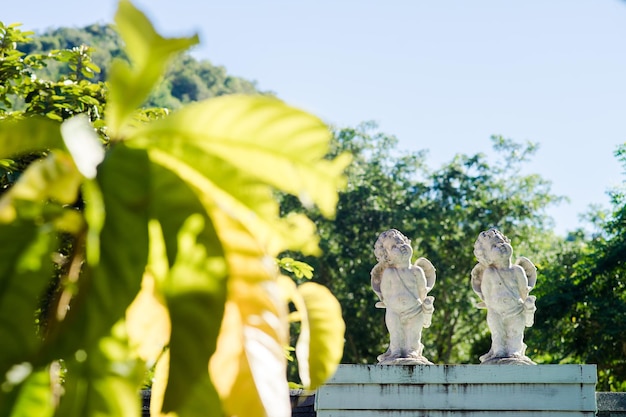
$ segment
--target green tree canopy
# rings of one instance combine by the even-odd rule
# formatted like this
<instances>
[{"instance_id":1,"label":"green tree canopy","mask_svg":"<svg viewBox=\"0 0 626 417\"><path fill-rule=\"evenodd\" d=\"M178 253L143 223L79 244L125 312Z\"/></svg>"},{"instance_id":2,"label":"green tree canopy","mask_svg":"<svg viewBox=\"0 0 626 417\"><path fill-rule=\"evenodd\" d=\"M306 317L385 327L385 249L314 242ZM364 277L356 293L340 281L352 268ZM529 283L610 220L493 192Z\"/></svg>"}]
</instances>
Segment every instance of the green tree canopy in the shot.
<instances>
[{"instance_id":1,"label":"green tree canopy","mask_svg":"<svg viewBox=\"0 0 626 417\"><path fill-rule=\"evenodd\" d=\"M594 363L598 365L599 375L598 390L626 391L626 195L622 188L611 191L612 209L606 216L597 216L596 233L588 240L583 233L574 234L550 257L545 260L542 266L543 281L538 286L538 305L536 325L531 329L532 340L536 341L537 353L550 362L565 363ZM626 145L622 145L615 154L626 170Z\"/></svg>"},{"instance_id":2,"label":"green tree canopy","mask_svg":"<svg viewBox=\"0 0 626 417\"><path fill-rule=\"evenodd\" d=\"M255 82L228 74L224 67L214 65L208 60L197 60L187 52L181 52L182 56L171 62L160 84L149 96L144 105L148 107L164 107L175 110L185 104L227 94L260 94ZM113 25L93 24L80 28L63 28L49 29L34 37L30 42L19 44L19 51L29 55L46 54L88 46L93 63L103 70L93 75L92 82L105 81L113 59L118 58L127 59L123 42ZM58 79L68 75L68 66L50 60L45 67L38 70L38 74L45 79Z\"/></svg>"},{"instance_id":3,"label":"green tree canopy","mask_svg":"<svg viewBox=\"0 0 626 417\"><path fill-rule=\"evenodd\" d=\"M519 144L501 137L492 138L498 158L490 161L485 155L458 155L449 163L434 171L427 169L425 153L401 153L395 138L376 131L375 125L366 124L356 129L340 129L335 131L335 152L350 151L355 158L348 170L348 188L340 194L335 221L324 220L312 210L305 210L318 224L324 256L318 259L307 259L315 269L315 279L332 289L342 304L347 328L343 361L347 363L375 363L377 355L384 352L388 341L383 312L374 308L376 298L370 286L370 270L376 264L372 247L379 233L394 227L413 240L415 256L423 256L432 261L437 270L437 284L430 294L435 297L435 312L432 326L424 331L425 355L437 363L465 363L477 361L474 350L483 348L489 335L481 312L473 307L474 296L469 284L470 271L474 265L473 244L478 234L492 226L498 227L512 239L517 255L536 257L540 247L555 239L549 231L549 219L545 213L546 208L561 200L550 192L550 183L536 175L520 175L521 168L537 149L534 144ZM282 206L291 209L298 204L293 198L286 198Z\"/></svg>"}]
</instances>

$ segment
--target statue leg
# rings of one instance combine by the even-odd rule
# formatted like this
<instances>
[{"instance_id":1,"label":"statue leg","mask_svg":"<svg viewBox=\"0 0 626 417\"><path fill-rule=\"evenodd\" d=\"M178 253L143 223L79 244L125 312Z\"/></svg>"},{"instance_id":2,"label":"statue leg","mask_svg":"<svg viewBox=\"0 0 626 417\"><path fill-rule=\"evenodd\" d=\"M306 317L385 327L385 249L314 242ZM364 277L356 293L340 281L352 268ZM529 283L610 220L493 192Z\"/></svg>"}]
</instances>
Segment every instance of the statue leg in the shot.
<instances>
[{"instance_id":1,"label":"statue leg","mask_svg":"<svg viewBox=\"0 0 626 417\"><path fill-rule=\"evenodd\" d=\"M487 315L487 323L491 333L492 345L489 354L490 357L506 357L506 333L502 316L489 309Z\"/></svg>"},{"instance_id":2,"label":"statue leg","mask_svg":"<svg viewBox=\"0 0 626 417\"><path fill-rule=\"evenodd\" d=\"M506 353L508 357L517 356L523 356L525 348L523 341L523 335L525 324L525 318L523 314L519 314L506 319Z\"/></svg>"},{"instance_id":3,"label":"statue leg","mask_svg":"<svg viewBox=\"0 0 626 417\"><path fill-rule=\"evenodd\" d=\"M390 337L390 342L388 352L384 355L393 358L401 357L402 353L402 348L406 343L404 335L403 327L398 314L394 313L387 307L385 318Z\"/></svg>"},{"instance_id":4,"label":"statue leg","mask_svg":"<svg viewBox=\"0 0 626 417\"><path fill-rule=\"evenodd\" d=\"M408 320L404 325L404 331L406 335L406 345L403 354L408 357L413 357L417 358L422 357L423 351L423 345L421 342L422 329L424 324L424 315L420 313Z\"/></svg>"}]
</instances>

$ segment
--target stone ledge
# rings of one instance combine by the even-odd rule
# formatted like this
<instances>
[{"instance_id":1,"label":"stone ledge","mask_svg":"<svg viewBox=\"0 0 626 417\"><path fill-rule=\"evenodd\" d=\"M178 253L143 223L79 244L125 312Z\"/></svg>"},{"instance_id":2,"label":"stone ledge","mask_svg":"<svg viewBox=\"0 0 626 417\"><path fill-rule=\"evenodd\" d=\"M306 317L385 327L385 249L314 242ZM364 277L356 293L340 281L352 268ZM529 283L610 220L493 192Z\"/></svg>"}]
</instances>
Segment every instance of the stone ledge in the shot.
<instances>
[{"instance_id":1,"label":"stone ledge","mask_svg":"<svg viewBox=\"0 0 626 417\"><path fill-rule=\"evenodd\" d=\"M319 388L316 397L317 417L385 416L390 417L419 416L438 417L492 417L512 416L590 417L596 414L595 385L597 381L596 365L415 365L393 366L369 365L340 365L335 374L325 385Z\"/></svg>"}]
</instances>

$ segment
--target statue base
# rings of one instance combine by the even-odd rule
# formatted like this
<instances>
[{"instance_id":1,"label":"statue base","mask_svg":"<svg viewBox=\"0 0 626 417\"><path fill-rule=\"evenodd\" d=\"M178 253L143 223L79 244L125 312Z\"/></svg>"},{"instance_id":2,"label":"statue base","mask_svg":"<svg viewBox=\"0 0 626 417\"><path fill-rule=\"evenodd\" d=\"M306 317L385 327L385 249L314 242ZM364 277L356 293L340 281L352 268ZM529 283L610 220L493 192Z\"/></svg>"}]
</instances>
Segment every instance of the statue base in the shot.
<instances>
[{"instance_id":1,"label":"statue base","mask_svg":"<svg viewBox=\"0 0 626 417\"><path fill-rule=\"evenodd\" d=\"M390 358L384 359L377 364L379 365L432 365L433 363L429 361L429 360L422 356L423 357Z\"/></svg>"},{"instance_id":2,"label":"statue base","mask_svg":"<svg viewBox=\"0 0 626 417\"><path fill-rule=\"evenodd\" d=\"M526 356L516 356L512 357L494 357L486 359L480 363L482 365L537 365L536 363Z\"/></svg>"},{"instance_id":3,"label":"statue base","mask_svg":"<svg viewBox=\"0 0 626 417\"><path fill-rule=\"evenodd\" d=\"M335 375L317 391L315 405L317 417L517 417L594 417L596 410L595 386L597 381L596 365L543 365L529 366L480 364L480 365L339 365Z\"/></svg>"}]
</instances>

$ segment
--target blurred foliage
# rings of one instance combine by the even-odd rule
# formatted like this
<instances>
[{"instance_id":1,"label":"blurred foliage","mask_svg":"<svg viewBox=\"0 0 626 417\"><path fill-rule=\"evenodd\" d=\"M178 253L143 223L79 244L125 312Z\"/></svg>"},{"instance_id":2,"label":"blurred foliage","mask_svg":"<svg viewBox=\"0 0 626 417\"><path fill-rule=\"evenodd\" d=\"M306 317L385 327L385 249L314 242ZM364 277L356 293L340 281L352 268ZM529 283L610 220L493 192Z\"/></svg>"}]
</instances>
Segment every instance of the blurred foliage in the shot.
<instances>
[{"instance_id":1,"label":"blurred foliage","mask_svg":"<svg viewBox=\"0 0 626 417\"><path fill-rule=\"evenodd\" d=\"M18 47L31 38L16 25L0 25L3 88L0 92L0 158L3 176L0 203L0 395L0 415L77 416L140 416L139 391L147 373L153 376L151 415L197 415L290 416L285 354L290 320L298 320L302 329L295 348L304 387L314 389L333 373L342 353L344 327L338 302L326 288L312 282L299 286L281 274L274 260L284 250L319 253L313 221L296 213L280 216L274 191L307 195L324 215L332 218L349 156L345 154L327 160L330 130L317 118L270 97L233 95L204 100L173 111L139 108L173 59L198 42L197 37L162 38L146 17L127 0L120 1L115 20L128 58L112 60L106 82L95 80L101 69L91 60L91 47L81 46L57 50L48 55L20 53ZM65 66L52 81L34 74L51 60ZM283 267L309 275L302 263L283 261ZM295 306L297 315L288 315L288 305Z\"/></svg>"}]
</instances>

